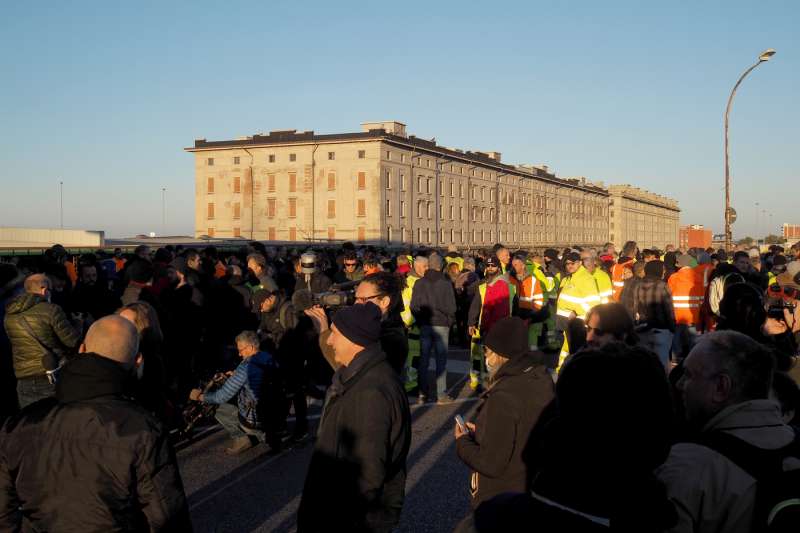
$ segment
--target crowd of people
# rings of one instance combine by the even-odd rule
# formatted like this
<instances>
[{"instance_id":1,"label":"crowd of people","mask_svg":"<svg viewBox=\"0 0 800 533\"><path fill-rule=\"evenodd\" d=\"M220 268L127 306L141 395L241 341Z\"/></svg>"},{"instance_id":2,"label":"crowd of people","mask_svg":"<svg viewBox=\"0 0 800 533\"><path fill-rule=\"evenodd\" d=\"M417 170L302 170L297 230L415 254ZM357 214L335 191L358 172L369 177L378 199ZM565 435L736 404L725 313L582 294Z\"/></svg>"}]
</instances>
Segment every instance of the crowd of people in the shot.
<instances>
[{"instance_id":1,"label":"crowd of people","mask_svg":"<svg viewBox=\"0 0 800 533\"><path fill-rule=\"evenodd\" d=\"M182 414L189 405L208 405L231 439L227 454L239 454L262 443L270 455L313 439L314 449L298 514L298 531L391 531L401 520L411 423L409 403L447 405L454 401L448 390L448 354L452 345L469 351L468 387L481 398L475 419L454 425L456 453L472 472L468 488L473 512L458 525L458 531L567 531L797 531L800 527L800 454L798 369L800 248L759 250L640 249L636 243L555 250L511 250L500 244L488 250L385 249L369 246L268 247L255 241L238 250L169 246L73 256L57 244L40 257L24 256L0 263L0 423L0 529L187 531L191 526L169 432L186 424ZM57 513L67 494L88 513ZM310 402L322 403L321 422L312 429L307 412ZM69 475L77 469L93 472L89 477Z\"/></svg>"}]
</instances>

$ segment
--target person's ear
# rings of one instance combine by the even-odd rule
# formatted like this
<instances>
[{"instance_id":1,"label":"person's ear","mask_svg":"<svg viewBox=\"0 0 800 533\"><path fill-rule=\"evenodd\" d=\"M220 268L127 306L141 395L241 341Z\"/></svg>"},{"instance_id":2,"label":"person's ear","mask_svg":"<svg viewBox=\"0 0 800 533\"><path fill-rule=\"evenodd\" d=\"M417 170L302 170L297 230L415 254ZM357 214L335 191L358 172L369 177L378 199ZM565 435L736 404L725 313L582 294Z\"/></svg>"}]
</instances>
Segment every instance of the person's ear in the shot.
<instances>
[{"instance_id":1,"label":"person's ear","mask_svg":"<svg viewBox=\"0 0 800 533\"><path fill-rule=\"evenodd\" d=\"M712 398L715 403L726 403L730 398L733 391L733 384L730 374L722 373L718 375L714 381L714 386Z\"/></svg>"},{"instance_id":2,"label":"person's ear","mask_svg":"<svg viewBox=\"0 0 800 533\"><path fill-rule=\"evenodd\" d=\"M79 345L78 353L81 354L87 353L86 343L81 343L80 347Z\"/></svg>"}]
</instances>

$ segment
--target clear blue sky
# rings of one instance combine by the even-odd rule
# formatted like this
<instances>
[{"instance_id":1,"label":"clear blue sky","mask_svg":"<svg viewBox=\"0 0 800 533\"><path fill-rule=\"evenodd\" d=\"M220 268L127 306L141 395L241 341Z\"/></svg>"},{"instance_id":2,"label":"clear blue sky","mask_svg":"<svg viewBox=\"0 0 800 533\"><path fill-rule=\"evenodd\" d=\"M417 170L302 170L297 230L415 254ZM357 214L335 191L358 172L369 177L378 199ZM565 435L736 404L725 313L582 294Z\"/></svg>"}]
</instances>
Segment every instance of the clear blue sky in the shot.
<instances>
[{"instance_id":1,"label":"clear blue sky","mask_svg":"<svg viewBox=\"0 0 800 533\"><path fill-rule=\"evenodd\" d=\"M800 1L725 1L711 2L351 2L47 2L4 2L0 10L0 225L58 227L58 181L64 180L64 226L103 230L115 237L161 229L161 187L168 188L167 233L190 234L193 228L193 157L181 150L196 138L221 139L277 129L312 129L320 133L357 131L362 121L392 119L406 122L410 133L458 148L501 151L505 162L547 163L560 176L582 175L609 183L631 183L680 200L683 223L700 223L721 231L723 174L722 123L725 101L737 77L769 46L778 54L750 75L739 90L731 117L733 204L740 211L735 236L756 233L756 201L771 214L773 231L783 222L800 223L797 192L800 175ZM760 233L765 233L771 217L759 215Z\"/></svg>"}]
</instances>

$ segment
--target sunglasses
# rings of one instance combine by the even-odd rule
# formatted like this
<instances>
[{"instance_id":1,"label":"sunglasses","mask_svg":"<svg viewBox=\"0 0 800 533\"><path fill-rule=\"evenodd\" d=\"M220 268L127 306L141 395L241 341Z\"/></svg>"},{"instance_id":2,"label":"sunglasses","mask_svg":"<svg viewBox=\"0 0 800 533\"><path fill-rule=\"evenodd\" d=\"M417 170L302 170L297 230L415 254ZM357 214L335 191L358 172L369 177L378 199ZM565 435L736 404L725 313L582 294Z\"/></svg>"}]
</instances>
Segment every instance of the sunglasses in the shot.
<instances>
[{"instance_id":1,"label":"sunglasses","mask_svg":"<svg viewBox=\"0 0 800 533\"><path fill-rule=\"evenodd\" d=\"M782 298L790 300L796 299L798 292L796 288L788 286L782 286L778 284L774 284L769 287L768 291L770 296L776 298Z\"/></svg>"},{"instance_id":2,"label":"sunglasses","mask_svg":"<svg viewBox=\"0 0 800 533\"><path fill-rule=\"evenodd\" d=\"M357 266L357 263L353 262L352 263L346 262L345 261L344 266L348 267L352 267Z\"/></svg>"}]
</instances>

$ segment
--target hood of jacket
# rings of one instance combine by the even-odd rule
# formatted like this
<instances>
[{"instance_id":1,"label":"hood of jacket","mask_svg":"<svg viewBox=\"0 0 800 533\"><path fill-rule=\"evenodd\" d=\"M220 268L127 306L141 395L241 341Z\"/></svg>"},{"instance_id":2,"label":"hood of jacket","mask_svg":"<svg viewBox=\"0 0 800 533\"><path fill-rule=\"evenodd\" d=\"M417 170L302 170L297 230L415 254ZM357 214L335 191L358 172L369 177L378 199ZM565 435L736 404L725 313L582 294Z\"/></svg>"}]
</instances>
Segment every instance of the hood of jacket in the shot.
<instances>
[{"instance_id":1,"label":"hood of jacket","mask_svg":"<svg viewBox=\"0 0 800 533\"><path fill-rule=\"evenodd\" d=\"M7 315L22 313L41 303L47 303L47 299L40 294L23 293L8 302L6 308Z\"/></svg>"},{"instance_id":2,"label":"hood of jacket","mask_svg":"<svg viewBox=\"0 0 800 533\"><path fill-rule=\"evenodd\" d=\"M789 426L783 423L780 412L780 407L775 401L766 399L748 401L726 407L709 420L703 428L703 432L716 431L725 431L759 448L770 450L781 448L790 444L795 438L794 430Z\"/></svg>"},{"instance_id":3,"label":"hood of jacket","mask_svg":"<svg viewBox=\"0 0 800 533\"><path fill-rule=\"evenodd\" d=\"M103 396L123 396L133 383L134 375L133 371L125 368L120 364L112 360L93 353L84 353L70 360L61 370L55 390L55 395L59 403L68 403L96 398Z\"/></svg>"}]
</instances>

